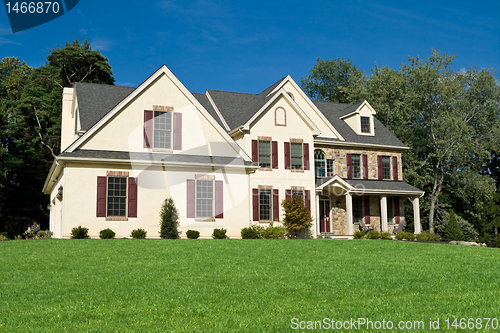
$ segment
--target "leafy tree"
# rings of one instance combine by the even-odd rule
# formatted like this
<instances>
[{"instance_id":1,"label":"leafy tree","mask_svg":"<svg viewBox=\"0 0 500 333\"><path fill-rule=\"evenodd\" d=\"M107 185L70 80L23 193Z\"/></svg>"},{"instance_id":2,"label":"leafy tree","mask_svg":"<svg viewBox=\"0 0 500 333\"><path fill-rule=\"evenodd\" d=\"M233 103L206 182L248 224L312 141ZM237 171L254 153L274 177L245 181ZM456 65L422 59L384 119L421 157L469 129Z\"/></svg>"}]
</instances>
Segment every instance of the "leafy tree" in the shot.
<instances>
[{"instance_id":1,"label":"leafy tree","mask_svg":"<svg viewBox=\"0 0 500 333\"><path fill-rule=\"evenodd\" d=\"M452 211L449 216L449 220L446 226L444 233L444 240L447 241L461 241L465 238L458 223L456 214Z\"/></svg>"},{"instance_id":2,"label":"leafy tree","mask_svg":"<svg viewBox=\"0 0 500 333\"><path fill-rule=\"evenodd\" d=\"M162 205L160 213L160 237L164 239L179 239L178 223L179 225L178 217L178 213L172 198L167 198Z\"/></svg>"},{"instance_id":3,"label":"leafy tree","mask_svg":"<svg viewBox=\"0 0 500 333\"><path fill-rule=\"evenodd\" d=\"M300 80L300 86L308 96L314 99L340 103L346 103L349 101L346 89L348 87L356 81L364 81L365 79L363 70L358 70L351 60L338 58L337 59L323 60L317 57L317 64L313 66L308 75Z\"/></svg>"},{"instance_id":4,"label":"leafy tree","mask_svg":"<svg viewBox=\"0 0 500 333\"><path fill-rule=\"evenodd\" d=\"M282 203L285 212L285 216L282 223L285 227L287 231L287 236L290 238L307 237L313 220L310 213L305 206L302 197L291 197L283 200Z\"/></svg>"}]
</instances>

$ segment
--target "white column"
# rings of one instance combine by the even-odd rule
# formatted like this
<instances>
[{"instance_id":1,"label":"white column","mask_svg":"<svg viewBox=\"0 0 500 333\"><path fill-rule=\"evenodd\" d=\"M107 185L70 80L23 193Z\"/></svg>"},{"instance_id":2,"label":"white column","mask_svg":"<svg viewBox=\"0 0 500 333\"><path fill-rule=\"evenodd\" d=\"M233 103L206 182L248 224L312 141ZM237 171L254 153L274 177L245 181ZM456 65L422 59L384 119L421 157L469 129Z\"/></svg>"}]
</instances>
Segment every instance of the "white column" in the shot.
<instances>
[{"instance_id":1,"label":"white column","mask_svg":"<svg viewBox=\"0 0 500 333\"><path fill-rule=\"evenodd\" d=\"M381 196L380 202L381 212L381 231L388 231L388 226L387 207L387 197L385 196Z\"/></svg>"},{"instance_id":2,"label":"white column","mask_svg":"<svg viewBox=\"0 0 500 333\"><path fill-rule=\"evenodd\" d=\"M412 201L414 214L414 233L417 234L421 232L420 214L419 209L419 197L415 197Z\"/></svg>"},{"instance_id":3,"label":"white column","mask_svg":"<svg viewBox=\"0 0 500 333\"><path fill-rule=\"evenodd\" d=\"M352 197L350 193L346 192L345 196L346 198L346 216L347 230L347 234L349 235L353 235L353 216L352 201Z\"/></svg>"},{"instance_id":4,"label":"white column","mask_svg":"<svg viewBox=\"0 0 500 333\"><path fill-rule=\"evenodd\" d=\"M320 236L320 222L321 224L320 217L319 198L319 194L316 193L316 239L319 234Z\"/></svg>"}]
</instances>

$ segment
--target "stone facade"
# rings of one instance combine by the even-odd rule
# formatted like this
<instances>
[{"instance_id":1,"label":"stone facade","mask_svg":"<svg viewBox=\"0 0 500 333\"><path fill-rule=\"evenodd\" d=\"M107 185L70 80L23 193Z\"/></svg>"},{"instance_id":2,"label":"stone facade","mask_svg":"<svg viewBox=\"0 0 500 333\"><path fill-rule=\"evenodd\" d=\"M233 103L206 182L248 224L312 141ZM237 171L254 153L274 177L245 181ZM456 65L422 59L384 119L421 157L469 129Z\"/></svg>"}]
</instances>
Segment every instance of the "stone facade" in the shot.
<instances>
[{"instance_id":1,"label":"stone facade","mask_svg":"<svg viewBox=\"0 0 500 333\"><path fill-rule=\"evenodd\" d=\"M382 151L371 149L354 149L334 148L330 148L326 146L315 145L315 149L321 149L325 154L325 159L332 159L334 168L333 174L345 178L347 177L347 155L348 153L352 154L367 155L368 165L368 179L378 179L378 163L377 158L379 155L391 157L391 162L390 175L392 180L393 175L392 170L392 156L396 156L398 163L398 180L402 180L402 167L401 154L400 152ZM363 163L361 157L361 177L363 177Z\"/></svg>"}]
</instances>

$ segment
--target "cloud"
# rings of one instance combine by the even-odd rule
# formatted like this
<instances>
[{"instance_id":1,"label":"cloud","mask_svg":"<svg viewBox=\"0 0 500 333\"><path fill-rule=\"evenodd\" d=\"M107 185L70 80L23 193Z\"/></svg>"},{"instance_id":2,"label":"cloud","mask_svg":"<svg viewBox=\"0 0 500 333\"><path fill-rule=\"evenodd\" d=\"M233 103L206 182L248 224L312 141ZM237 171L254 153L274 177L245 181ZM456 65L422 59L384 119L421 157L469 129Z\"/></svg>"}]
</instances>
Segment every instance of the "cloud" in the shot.
<instances>
[{"instance_id":1,"label":"cloud","mask_svg":"<svg viewBox=\"0 0 500 333\"><path fill-rule=\"evenodd\" d=\"M0 37L0 45L3 44L9 44L20 45L24 45L22 44L17 42L11 41L7 39Z\"/></svg>"},{"instance_id":2,"label":"cloud","mask_svg":"<svg viewBox=\"0 0 500 333\"><path fill-rule=\"evenodd\" d=\"M84 36L85 34L86 36L88 32L87 29L81 29L79 30L80 34Z\"/></svg>"},{"instance_id":3,"label":"cloud","mask_svg":"<svg viewBox=\"0 0 500 333\"><path fill-rule=\"evenodd\" d=\"M94 39L93 39L91 43L92 48L101 51L109 51L111 50L113 45L114 45L114 41L108 39L104 37L98 37Z\"/></svg>"}]
</instances>

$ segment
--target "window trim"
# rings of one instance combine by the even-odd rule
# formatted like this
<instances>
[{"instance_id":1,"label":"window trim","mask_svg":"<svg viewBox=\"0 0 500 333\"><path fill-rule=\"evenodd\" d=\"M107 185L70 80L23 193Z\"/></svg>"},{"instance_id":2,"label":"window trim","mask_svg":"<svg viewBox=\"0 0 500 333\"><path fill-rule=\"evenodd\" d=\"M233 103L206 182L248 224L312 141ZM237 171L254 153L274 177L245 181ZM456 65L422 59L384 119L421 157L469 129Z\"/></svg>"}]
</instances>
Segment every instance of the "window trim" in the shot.
<instances>
[{"instance_id":1,"label":"window trim","mask_svg":"<svg viewBox=\"0 0 500 333\"><path fill-rule=\"evenodd\" d=\"M383 155L382 158L381 166L382 168L382 180L390 180L392 179L391 170L391 160L392 160L391 156L387 156ZM388 160L387 167L386 169L384 166L384 159L387 163ZM386 179L386 171L388 176Z\"/></svg>"},{"instance_id":2,"label":"window trim","mask_svg":"<svg viewBox=\"0 0 500 333\"><path fill-rule=\"evenodd\" d=\"M290 169L292 170L299 171L303 171L304 169L304 146L303 142L299 142L291 141L290 144ZM293 151L292 149L293 145L300 145L300 155L301 167L299 168L295 168L293 162L294 154L293 156ZM299 156L295 156L296 160L298 157Z\"/></svg>"},{"instance_id":3,"label":"window trim","mask_svg":"<svg viewBox=\"0 0 500 333\"><path fill-rule=\"evenodd\" d=\"M214 221L215 219L215 180L213 179L199 177L195 179L195 219L203 220L204 221L213 219ZM212 190L211 207L212 216L198 216L198 182L200 182L203 181L211 182L212 186ZM202 199L207 199L205 198L199 198Z\"/></svg>"},{"instance_id":4,"label":"window trim","mask_svg":"<svg viewBox=\"0 0 500 333\"><path fill-rule=\"evenodd\" d=\"M118 218L122 219L124 218L128 218L128 192L129 188L128 181L128 177L126 176L107 176L106 179L106 184L107 188L106 195L106 218ZM109 195L110 187L110 182L109 184L110 179L114 179L115 178L124 179L125 187L125 196L111 196ZM110 205L110 197L115 198L124 198L125 203L125 207L123 208L124 212L124 215L111 215L109 214L110 210L109 203Z\"/></svg>"},{"instance_id":5,"label":"window trim","mask_svg":"<svg viewBox=\"0 0 500 333\"><path fill-rule=\"evenodd\" d=\"M267 170L272 169L272 139L270 138L268 139L258 139L257 142L257 147L258 163L260 168L265 169ZM261 154L261 143L265 143L265 142L269 143L269 161L268 166L265 166L261 165L262 161L261 156L264 156L262 155Z\"/></svg>"},{"instance_id":6,"label":"window trim","mask_svg":"<svg viewBox=\"0 0 500 333\"><path fill-rule=\"evenodd\" d=\"M370 117L364 116L360 116L360 129L361 133L366 134L371 134L371 121ZM368 120L368 124L363 124L363 120L366 119ZM366 131L362 130L364 129L364 126L367 127L368 130Z\"/></svg>"},{"instance_id":7,"label":"window trim","mask_svg":"<svg viewBox=\"0 0 500 333\"><path fill-rule=\"evenodd\" d=\"M326 163L327 159L326 160L326 155L322 149L315 149L314 152L314 163L315 177L318 178L322 178L327 176L327 167ZM320 175L320 172L316 171L318 170L317 163L317 162L321 161L323 165L323 175ZM322 154L322 158L316 158L317 152L319 156L319 152L320 153ZM318 168L321 169L321 167Z\"/></svg>"},{"instance_id":8,"label":"window trim","mask_svg":"<svg viewBox=\"0 0 500 333\"><path fill-rule=\"evenodd\" d=\"M361 158L361 154L351 154L351 160L352 178L355 179L360 179L362 178L361 173L362 163ZM355 169L354 162L355 158L356 159L358 160L358 164ZM357 175L356 172L355 172L357 169Z\"/></svg>"},{"instance_id":9,"label":"window trim","mask_svg":"<svg viewBox=\"0 0 500 333\"><path fill-rule=\"evenodd\" d=\"M263 187L259 186L258 191L258 202L259 218L259 222L273 222L273 188L271 187ZM270 193L269 198L269 219L264 219L263 220L262 215L261 206L262 208L261 201L261 195L262 191L267 191Z\"/></svg>"},{"instance_id":10,"label":"window trim","mask_svg":"<svg viewBox=\"0 0 500 333\"><path fill-rule=\"evenodd\" d=\"M152 130L153 128L152 139L152 147L153 151L163 151L172 152L173 150L173 144L174 122L174 114L172 111L154 110L153 111L153 123ZM170 130L169 134L170 138L170 148L156 147L155 133L157 129L156 128L156 124L157 118L156 113L169 114L170 114Z\"/></svg>"},{"instance_id":11,"label":"window trim","mask_svg":"<svg viewBox=\"0 0 500 333\"><path fill-rule=\"evenodd\" d=\"M353 196L352 199L352 209L353 223L358 225L361 220L362 222L365 217L364 205L364 201L362 196ZM360 214L359 218L357 219L355 212L357 211L355 206L356 206L355 202L359 202L361 209L359 210Z\"/></svg>"}]
</instances>

